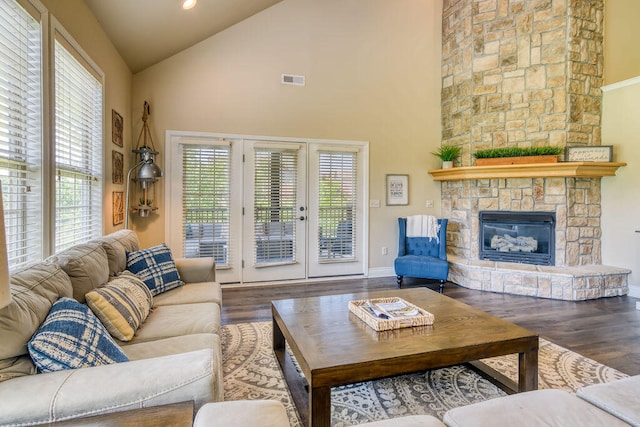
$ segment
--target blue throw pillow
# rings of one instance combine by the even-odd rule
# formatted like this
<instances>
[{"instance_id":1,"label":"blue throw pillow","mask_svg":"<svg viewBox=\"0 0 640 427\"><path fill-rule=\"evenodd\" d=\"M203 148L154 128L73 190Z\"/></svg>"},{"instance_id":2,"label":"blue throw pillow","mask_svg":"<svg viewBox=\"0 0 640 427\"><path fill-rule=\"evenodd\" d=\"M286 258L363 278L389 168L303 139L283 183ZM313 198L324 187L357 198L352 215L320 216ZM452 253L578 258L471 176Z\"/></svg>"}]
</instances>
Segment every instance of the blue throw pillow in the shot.
<instances>
[{"instance_id":1,"label":"blue throw pillow","mask_svg":"<svg viewBox=\"0 0 640 427\"><path fill-rule=\"evenodd\" d=\"M31 357L40 372L50 372L62 370L97 366L129 361L127 357L114 341L101 323L88 307L70 298L60 298L52 306L44 321L28 343L28 349Z\"/></svg>"},{"instance_id":2,"label":"blue throw pillow","mask_svg":"<svg viewBox=\"0 0 640 427\"><path fill-rule=\"evenodd\" d=\"M176 266L169 248L164 243L147 249L127 253L127 269L138 276L148 287L154 296L178 287L184 284L180 279Z\"/></svg>"}]
</instances>

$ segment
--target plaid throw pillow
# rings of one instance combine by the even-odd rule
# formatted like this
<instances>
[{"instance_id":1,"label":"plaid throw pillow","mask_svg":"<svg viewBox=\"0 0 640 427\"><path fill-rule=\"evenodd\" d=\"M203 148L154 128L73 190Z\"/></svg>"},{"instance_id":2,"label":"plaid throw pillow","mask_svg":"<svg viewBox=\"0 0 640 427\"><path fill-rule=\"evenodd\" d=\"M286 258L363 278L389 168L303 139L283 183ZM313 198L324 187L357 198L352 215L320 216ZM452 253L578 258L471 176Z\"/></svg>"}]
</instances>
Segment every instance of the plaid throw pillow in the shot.
<instances>
[{"instance_id":1,"label":"plaid throw pillow","mask_svg":"<svg viewBox=\"0 0 640 427\"><path fill-rule=\"evenodd\" d=\"M93 312L100 320L111 335L120 341L130 341L139 327L147 317L152 307L152 295L149 289L143 281L131 272L125 271L109 281L107 285L94 290L85 295L87 303Z\"/></svg>"},{"instance_id":2,"label":"plaid throw pillow","mask_svg":"<svg viewBox=\"0 0 640 427\"><path fill-rule=\"evenodd\" d=\"M29 354L40 372L50 372L62 370L97 366L129 361L127 357L111 337L104 327L88 307L70 298L60 298L53 304L49 313L40 327L28 343Z\"/></svg>"},{"instance_id":3,"label":"plaid throw pillow","mask_svg":"<svg viewBox=\"0 0 640 427\"><path fill-rule=\"evenodd\" d=\"M164 243L153 247L135 252L127 253L127 269L144 281L154 296L167 291L178 287L184 284L180 278L169 248Z\"/></svg>"}]
</instances>

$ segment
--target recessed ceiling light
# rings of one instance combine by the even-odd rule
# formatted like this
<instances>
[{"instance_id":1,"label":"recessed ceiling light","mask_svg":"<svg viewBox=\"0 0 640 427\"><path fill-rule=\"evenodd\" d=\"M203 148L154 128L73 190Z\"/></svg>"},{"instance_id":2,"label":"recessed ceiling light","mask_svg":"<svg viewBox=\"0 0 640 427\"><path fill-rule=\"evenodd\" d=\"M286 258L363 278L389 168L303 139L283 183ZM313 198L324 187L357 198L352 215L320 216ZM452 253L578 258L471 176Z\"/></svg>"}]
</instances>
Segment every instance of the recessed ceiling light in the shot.
<instances>
[{"instance_id":1,"label":"recessed ceiling light","mask_svg":"<svg viewBox=\"0 0 640 427\"><path fill-rule=\"evenodd\" d=\"M188 10L192 8L196 5L197 1L198 0L184 0L182 3L182 5L183 9Z\"/></svg>"}]
</instances>

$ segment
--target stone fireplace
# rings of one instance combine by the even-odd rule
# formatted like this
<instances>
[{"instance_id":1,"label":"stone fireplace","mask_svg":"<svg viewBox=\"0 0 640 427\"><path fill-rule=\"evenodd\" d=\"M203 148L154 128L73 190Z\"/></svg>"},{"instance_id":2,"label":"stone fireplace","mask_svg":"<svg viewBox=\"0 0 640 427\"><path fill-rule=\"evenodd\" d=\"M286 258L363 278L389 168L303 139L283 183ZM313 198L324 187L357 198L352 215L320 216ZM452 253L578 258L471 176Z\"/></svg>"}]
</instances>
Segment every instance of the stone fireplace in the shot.
<instances>
[{"instance_id":1,"label":"stone fireplace","mask_svg":"<svg viewBox=\"0 0 640 427\"><path fill-rule=\"evenodd\" d=\"M602 0L443 0L442 98L442 143L461 146L464 153L456 166L474 166L473 152L482 149L513 146L524 147L547 145L564 147L600 145L600 133L604 4ZM626 294L628 270L601 265L600 178L547 175L542 174L531 178L506 178L488 176L481 179L450 180L442 183L442 215L449 219L447 244L451 266L449 280L469 288L561 299L578 300ZM480 215L482 211L537 212L553 213L554 219L553 266L484 259L480 245Z\"/></svg>"}]
</instances>

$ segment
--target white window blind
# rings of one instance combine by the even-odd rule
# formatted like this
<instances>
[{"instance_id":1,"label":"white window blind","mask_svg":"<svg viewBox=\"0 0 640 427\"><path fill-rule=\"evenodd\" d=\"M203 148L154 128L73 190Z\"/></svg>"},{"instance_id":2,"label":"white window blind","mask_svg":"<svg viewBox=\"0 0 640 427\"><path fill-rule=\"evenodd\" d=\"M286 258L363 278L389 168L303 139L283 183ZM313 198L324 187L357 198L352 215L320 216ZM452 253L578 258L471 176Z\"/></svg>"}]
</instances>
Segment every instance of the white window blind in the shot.
<instances>
[{"instance_id":1,"label":"white window blind","mask_svg":"<svg viewBox=\"0 0 640 427\"><path fill-rule=\"evenodd\" d=\"M56 171L55 230L55 252L102 235L102 120L103 114L102 83L73 56L66 46L56 39L54 50L54 136Z\"/></svg>"},{"instance_id":2,"label":"white window blind","mask_svg":"<svg viewBox=\"0 0 640 427\"><path fill-rule=\"evenodd\" d=\"M227 144L218 146L185 144L183 148L182 166L183 170L182 195L183 215L183 246L185 257L215 257L216 267L225 267L229 265L230 243L229 237L230 221L230 199L231 193L230 170L231 147Z\"/></svg>"},{"instance_id":3,"label":"white window blind","mask_svg":"<svg viewBox=\"0 0 640 427\"><path fill-rule=\"evenodd\" d=\"M355 258L356 231L355 220L357 197L356 191L357 187L357 171L356 152L340 151L319 151L318 155L319 187L318 213L319 257L320 262L342 261Z\"/></svg>"},{"instance_id":4,"label":"white window blind","mask_svg":"<svg viewBox=\"0 0 640 427\"><path fill-rule=\"evenodd\" d=\"M295 263L295 231L297 190L297 150L293 149L279 148L274 144L274 148L255 146L254 209L254 231L255 235L254 256L255 264Z\"/></svg>"},{"instance_id":5,"label":"white window blind","mask_svg":"<svg viewBox=\"0 0 640 427\"><path fill-rule=\"evenodd\" d=\"M9 264L11 269L42 258L42 225L41 191L42 187L40 175L41 163L42 107L41 58L42 32L40 23L13 0L2 0L0 4L0 180L2 180L3 200Z\"/></svg>"}]
</instances>

